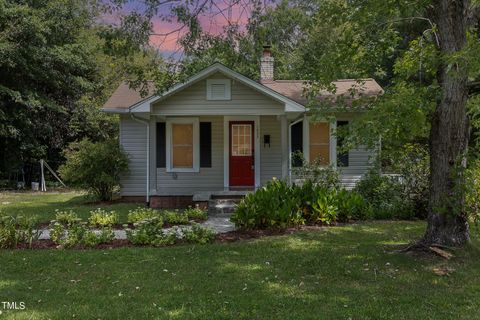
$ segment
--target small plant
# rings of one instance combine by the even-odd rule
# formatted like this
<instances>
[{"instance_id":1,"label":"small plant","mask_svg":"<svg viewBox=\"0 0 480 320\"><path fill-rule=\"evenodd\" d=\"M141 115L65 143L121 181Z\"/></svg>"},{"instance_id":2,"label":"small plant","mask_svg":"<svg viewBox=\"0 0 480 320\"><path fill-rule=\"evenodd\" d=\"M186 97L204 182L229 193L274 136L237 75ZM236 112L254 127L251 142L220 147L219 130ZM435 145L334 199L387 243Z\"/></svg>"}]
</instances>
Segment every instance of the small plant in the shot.
<instances>
[{"instance_id":1,"label":"small plant","mask_svg":"<svg viewBox=\"0 0 480 320\"><path fill-rule=\"evenodd\" d=\"M98 231L96 230L90 230L86 231L83 238L83 242L86 246L90 247L94 247L100 244L105 243L111 242L114 238L114 233L112 229L107 227Z\"/></svg>"},{"instance_id":2,"label":"small plant","mask_svg":"<svg viewBox=\"0 0 480 320\"><path fill-rule=\"evenodd\" d=\"M119 219L118 214L114 211L107 212L107 211L100 208L90 211L90 215L89 220L90 225L100 227L112 226L117 223L118 223Z\"/></svg>"},{"instance_id":3,"label":"small plant","mask_svg":"<svg viewBox=\"0 0 480 320\"><path fill-rule=\"evenodd\" d=\"M163 218L156 216L149 218L134 223L134 229L126 229L127 237L129 241L133 244L138 245L144 245L153 244L157 238L157 236L163 234L163 229L162 231L163 223Z\"/></svg>"},{"instance_id":4,"label":"small plant","mask_svg":"<svg viewBox=\"0 0 480 320\"><path fill-rule=\"evenodd\" d=\"M186 214L182 213L177 210L174 211L164 211L163 210L162 215L167 223L173 225L188 224L189 222L189 216Z\"/></svg>"},{"instance_id":5,"label":"small plant","mask_svg":"<svg viewBox=\"0 0 480 320\"><path fill-rule=\"evenodd\" d=\"M184 211L184 214L187 215L188 219L205 220L206 220L208 216L206 211L196 206L195 208L189 207Z\"/></svg>"},{"instance_id":6,"label":"small plant","mask_svg":"<svg viewBox=\"0 0 480 320\"><path fill-rule=\"evenodd\" d=\"M33 241L38 240L40 235L40 231L36 228L38 220L36 216L31 217L21 216L16 216L0 215L0 248L14 248L20 243L27 243L30 248Z\"/></svg>"},{"instance_id":7,"label":"small plant","mask_svg":"<svg viewBox=\"0 0 480 320\"><path fill-rule=\"evenodd\" d=\"M184 231L184 237L187 242L203 244L210 243L215 239L215 232L209 228L204 227L197 223L193 223L195 224L192 224L191 228L185 228Z\"/></svg>"},{"instance_id":8,"label":"small plant","mask_svg":"<svg viewBox=\"0 0 480 320\"><path fill-rule=\"evenodd\" d=\"M139 207L133 210L129 210L128 217L128 222L130 223L134 223L147 219L155 217L159 217L161 215L159 211L151 208Z\"/></svg>"},{"instance_id":9,"label":"small plant","mask_svg":"<svg viewBox=\"0 0 480 320\"><path fill-rule=\"evenodd\" d=\"M65 225L72 225L77 223L81 221L81 220L73 210L65 211L61 211L57 209L55 211L55 220Z\"/></svg>"}]
</instances>

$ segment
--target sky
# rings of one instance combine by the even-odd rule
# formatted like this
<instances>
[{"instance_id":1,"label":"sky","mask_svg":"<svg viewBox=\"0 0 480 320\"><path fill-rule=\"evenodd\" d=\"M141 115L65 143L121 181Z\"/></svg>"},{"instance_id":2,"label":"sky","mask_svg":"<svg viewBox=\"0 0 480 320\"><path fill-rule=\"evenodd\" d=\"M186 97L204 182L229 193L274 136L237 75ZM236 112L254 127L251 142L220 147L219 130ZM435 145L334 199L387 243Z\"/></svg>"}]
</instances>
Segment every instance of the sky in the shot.
<instances>
[{"instance_id":1,"label":"sky","mask_svg":"<svg viewBox=\"0 0 480 320\"><path fill-rule=\"evenodd\" d=\"M238 24L241 26L246 24L251 13L250 8L247 4L249 0L210 0L207 10L199 16L199 21L202 28L205 32L216 35L220 34L229 22ZM160 5L157 16L152 19L153 29L154 34L150 38L150 43L153 47L157 48L162 55L167 58L177 58L182 55L181 48L178 44L178 39L188 31L186 27L182 28L182 24L178 23L174 18L170 21L166 21L165 18L171 17L171 12L172 4ZM128 2L118 11L110 15L104 16L103 21L109 23L113 23L118 22L120 16L132 12L144 12L145 8L143 1L139 0L133 0ZM177 0L173 0L173 5L180 3L183 1Z\"/></svg>"}]
</instances>

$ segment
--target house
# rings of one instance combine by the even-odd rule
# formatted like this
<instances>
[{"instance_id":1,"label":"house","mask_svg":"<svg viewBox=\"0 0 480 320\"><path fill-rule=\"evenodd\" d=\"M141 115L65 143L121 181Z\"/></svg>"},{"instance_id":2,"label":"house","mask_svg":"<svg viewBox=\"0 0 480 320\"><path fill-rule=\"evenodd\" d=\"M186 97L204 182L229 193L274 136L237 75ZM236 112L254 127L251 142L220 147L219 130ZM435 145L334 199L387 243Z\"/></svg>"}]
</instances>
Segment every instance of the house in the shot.
<instances>
[{"instance_id":1,"label":"house","mask_svg":"<svg viewBox=\"0 0 480 320\"><path fill-rule=\"evenodd\" d=\"M369 170L374 151L361 147L344 154L337 154L337 140L334 134L335 126L345 124L359 113L340 111L335 113L336 121L311 123L303 94L304 81L274 80L274 60L268 47L265 47L261 61L261 78L259 82L246 77L219 63L215 63L196 74L183 83L177 85L161 95L154 94L144 98L125 84L120 85L103 107L103 111L118 114L120 118L120 142L130 159L130 173L122 178L121 196L129 198L142 197L153 207L169 207L190 204L192 200L207 201L212 194L226 194L240 190L254 190L273 178L288 179L291 172L291 152L302 151L306 160L312 160L319 157L324 165L332 165L340 170L342 182L350 187ZM383 89L372 79L364 79L361 86L361 93L365 95L379 95ZM337 95L348 95L351 89L359 84L354 80L339 80L334 83Z\"/></svg>"}]
</instances>

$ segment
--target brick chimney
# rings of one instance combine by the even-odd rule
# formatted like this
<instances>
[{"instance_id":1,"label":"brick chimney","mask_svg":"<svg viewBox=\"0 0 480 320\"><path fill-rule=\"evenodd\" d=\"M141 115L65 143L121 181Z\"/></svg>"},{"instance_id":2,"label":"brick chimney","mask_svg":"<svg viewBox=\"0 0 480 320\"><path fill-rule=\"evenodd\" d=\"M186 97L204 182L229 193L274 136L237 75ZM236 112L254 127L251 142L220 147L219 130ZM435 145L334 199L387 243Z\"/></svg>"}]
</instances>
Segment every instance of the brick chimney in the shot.
<instances>
[{"instance_id":1,"label":"brick chimney","mask_svg":"<svg viewBox=\"0 0 480 320\"><path fill-rule=\"evenodd\" d=\"M272 56L271 50L271 46L266 44L263 48L260 69L260 82L266 82L273 81L274 79L274 59Z\"/></svg>"}]
</instances>

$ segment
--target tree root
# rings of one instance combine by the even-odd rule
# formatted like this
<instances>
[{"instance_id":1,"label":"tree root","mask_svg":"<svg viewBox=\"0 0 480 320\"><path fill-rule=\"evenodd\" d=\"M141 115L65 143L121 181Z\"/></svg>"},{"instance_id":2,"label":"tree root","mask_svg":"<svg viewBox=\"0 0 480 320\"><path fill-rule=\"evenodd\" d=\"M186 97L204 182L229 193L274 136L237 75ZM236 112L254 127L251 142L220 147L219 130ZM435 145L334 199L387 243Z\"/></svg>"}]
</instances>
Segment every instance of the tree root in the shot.
<instances>
[{"instance_id":1,"label":"tree root","mask_svg":"<svg viewBox=\"0 0 480 320\"><path fill-rule=\"evenodd\" d=\"M432 253L448 260L452 258L453 254L444 250L445 249L451 250L455 248L444 245L435 243L426 243L422 240L420 240L415 242L411 243L404 248L394 251L395 253L418 252L423 252Z\"/></svg>"}]
</instances>

